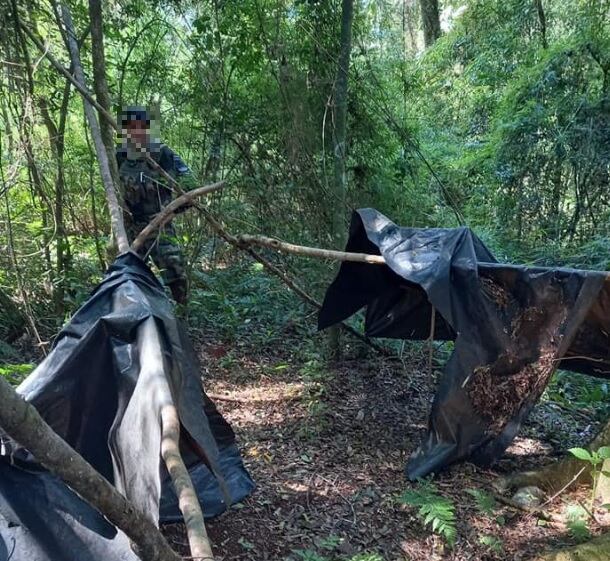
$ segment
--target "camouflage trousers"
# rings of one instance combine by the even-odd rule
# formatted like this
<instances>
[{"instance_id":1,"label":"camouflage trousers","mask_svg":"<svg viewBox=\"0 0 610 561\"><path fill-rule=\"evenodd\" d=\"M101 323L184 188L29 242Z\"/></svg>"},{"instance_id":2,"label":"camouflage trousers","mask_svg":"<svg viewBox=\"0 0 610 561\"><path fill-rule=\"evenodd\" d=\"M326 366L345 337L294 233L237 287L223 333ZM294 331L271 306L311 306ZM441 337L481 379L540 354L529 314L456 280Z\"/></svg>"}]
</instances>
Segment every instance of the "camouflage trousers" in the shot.
<instances>
[{"instance_id":1,"label":"camouflage trousers","mask_svg":"<svg viewBox=\"0 0 610 561\"><path fill-rule=\"evenodd\" d=\"M156 235L147 239L138 253L145 259L150 256L160 271L163 281L170 289L175 300L179 303L183 303L186 298L186 292L187 282L183 252L177 240L175 229L171 224L167 224ZM127 232L131 242L148 223L148 221L127 223Z\"/></svg>"}]
</instances>

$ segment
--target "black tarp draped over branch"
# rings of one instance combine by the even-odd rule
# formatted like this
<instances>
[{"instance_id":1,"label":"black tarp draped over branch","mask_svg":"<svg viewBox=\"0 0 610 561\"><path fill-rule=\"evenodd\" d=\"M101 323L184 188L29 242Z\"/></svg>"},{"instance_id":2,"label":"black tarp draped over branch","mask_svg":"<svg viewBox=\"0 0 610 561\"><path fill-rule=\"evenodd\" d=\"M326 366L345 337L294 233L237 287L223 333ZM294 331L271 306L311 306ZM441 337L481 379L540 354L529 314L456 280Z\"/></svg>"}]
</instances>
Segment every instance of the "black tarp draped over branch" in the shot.
<instances>
[{"instance_id":1,"label":"black tarp draped over branch","mask_svg":"<svg viewBox=\"0 0 610 561\"><path fill-rule=\"evenodd\" d=\"M427 437L408 462L407 471L410 478L420 477L466 458L487 466L503 453L517 433L523 421L541 395L556 367L606 378L610 377L610 286L605 273L561 268L543 268L500 264L479 238L468 228L440 229L401 228L373 209L360 209L353 214L346 251L382 255L387 265L375 266L344 261L336 278L328 289L319 317L319 329L328 327L366 307L365 329L368 336L404 339L427 339L431 333L431 310L435 309L435 340L455 340L454 351L447 363L432 406Z\"/></svg>"},{"instance_id":2,"label":"black tarp draped over branch","mask_svg":"<svg viewBox=\"0 0 610 561\"><path fill-rule=\"evenodd\" d=\"M185 329L177 319L161 285L143 261L132 251L118 257L101 283L60 333L50 354L16 390L37 409L47 423L97 470L155 522L171 522L181 520L176 497L160 457L160 410L162 403L154 381L139 364L140 326L152 317L161 342L165 368L182 427L181 450L207 517L217 515L226 509L227 503L241 500L251 492L254 485L242 463L232 429L203 391L198 361ZM40 467L27 451L4 437L0 462L0 561L10 558L34 561L92 561L103 558L131 561L134 557L124 536L57 478Z\"/></svg>"}]
</instances>

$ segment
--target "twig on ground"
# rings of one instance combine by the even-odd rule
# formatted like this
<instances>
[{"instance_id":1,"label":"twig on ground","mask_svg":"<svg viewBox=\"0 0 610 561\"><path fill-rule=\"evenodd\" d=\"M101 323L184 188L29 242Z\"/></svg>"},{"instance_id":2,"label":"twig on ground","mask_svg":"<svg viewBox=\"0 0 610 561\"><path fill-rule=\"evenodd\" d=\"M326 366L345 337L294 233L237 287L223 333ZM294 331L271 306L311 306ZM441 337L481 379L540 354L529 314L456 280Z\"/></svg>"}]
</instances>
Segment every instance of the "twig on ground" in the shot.
<instances>
[{"instance_id":1,"label":"twig on ground","mask_svg":"<svg viewBox=\"0 0 610 561\"><path fill-rule=\"evenodd\" d=\"M578 472L576 474L573 478L558 491L551 497L539 506L540 510L541 509L553 502L556 498L572 485L585 470L587 466L585 466Z\"/></svg>"},{"instance_id":2,"label":"twig on ground","mask_svg":"<svg viewBox=\"0 0 610 561\"><path fill-rule=\"evenodd\" d=\"M511 499L500 494L494 491L492 494L495 499L499 502L514 509L519 510L528 514L533 515L546 521L563 525L563 521L559 518L538 508L533 508L527 507L516 502Z\"/></svg>"}]
</instances>

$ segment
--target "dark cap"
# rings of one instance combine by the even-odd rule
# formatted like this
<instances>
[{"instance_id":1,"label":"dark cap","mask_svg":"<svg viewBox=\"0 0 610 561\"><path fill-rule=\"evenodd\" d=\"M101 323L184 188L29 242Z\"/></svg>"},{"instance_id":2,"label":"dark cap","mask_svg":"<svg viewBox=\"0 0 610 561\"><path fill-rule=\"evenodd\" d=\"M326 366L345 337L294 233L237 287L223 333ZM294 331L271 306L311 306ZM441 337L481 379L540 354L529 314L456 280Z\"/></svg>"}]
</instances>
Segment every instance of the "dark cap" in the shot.
<instances>
[{"instance_id":1,"label":"dark cap","mask_svg":"<svg viewBox=\"0 0 610 561\"><path fill-rule=\"evenodd\" d=\"M128 126L129 123L133 121L142 121L146 123L146 125L150 125L150 118L147 111L144 107L138 106L129 106L124 108L120 115L119 120L122 127Z\"/></svg>"}]
</instances>

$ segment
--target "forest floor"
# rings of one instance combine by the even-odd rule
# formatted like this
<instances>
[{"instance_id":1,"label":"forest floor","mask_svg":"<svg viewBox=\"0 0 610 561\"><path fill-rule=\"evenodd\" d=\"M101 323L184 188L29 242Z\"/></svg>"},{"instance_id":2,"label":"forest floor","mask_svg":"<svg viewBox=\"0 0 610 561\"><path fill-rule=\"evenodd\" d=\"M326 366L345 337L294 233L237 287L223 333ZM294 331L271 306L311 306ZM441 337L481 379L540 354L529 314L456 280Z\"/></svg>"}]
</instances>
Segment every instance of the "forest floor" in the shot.
<instances>
[{"instance_id":1,"label":"forest floor","mask_svg":"<svg viewBox=\"0 0 610 561\"><path fill-rule=\"evenodd\" d=\"M399 499L404 490L415 487L405 479L404 466L424 436L434 388L427 366L427 355L415 344L405 358L383 358L372 350L359 358L356 351L329 368L314 350L304 351L298 338L287 336L282 344L268 349L245 342L228 345L200 333L193 335L202 365L205 389L235 430L244 461L258 487L248 499L207 524L219 561L240 560L348 561L527 560L549 548L576 542L564 524L545 524L526 513L496 503L482 510L472 495L472 489L493 492L493 484L499 476L543 466L572 446L582 446L592 438L597 426L593 410L572 411L549 400L540 403L502 460L490 471L465 463L454 466L434 479L437 490L455 505L458 538L453 549L421 523L416 508L402 504ZM555 516L564 516L566 507L587 501L590 491L582 489L561 495L545 509ZM166 536L186 555L184 529L177 525L165 527Z\"/></svg>"}]
</instances>

